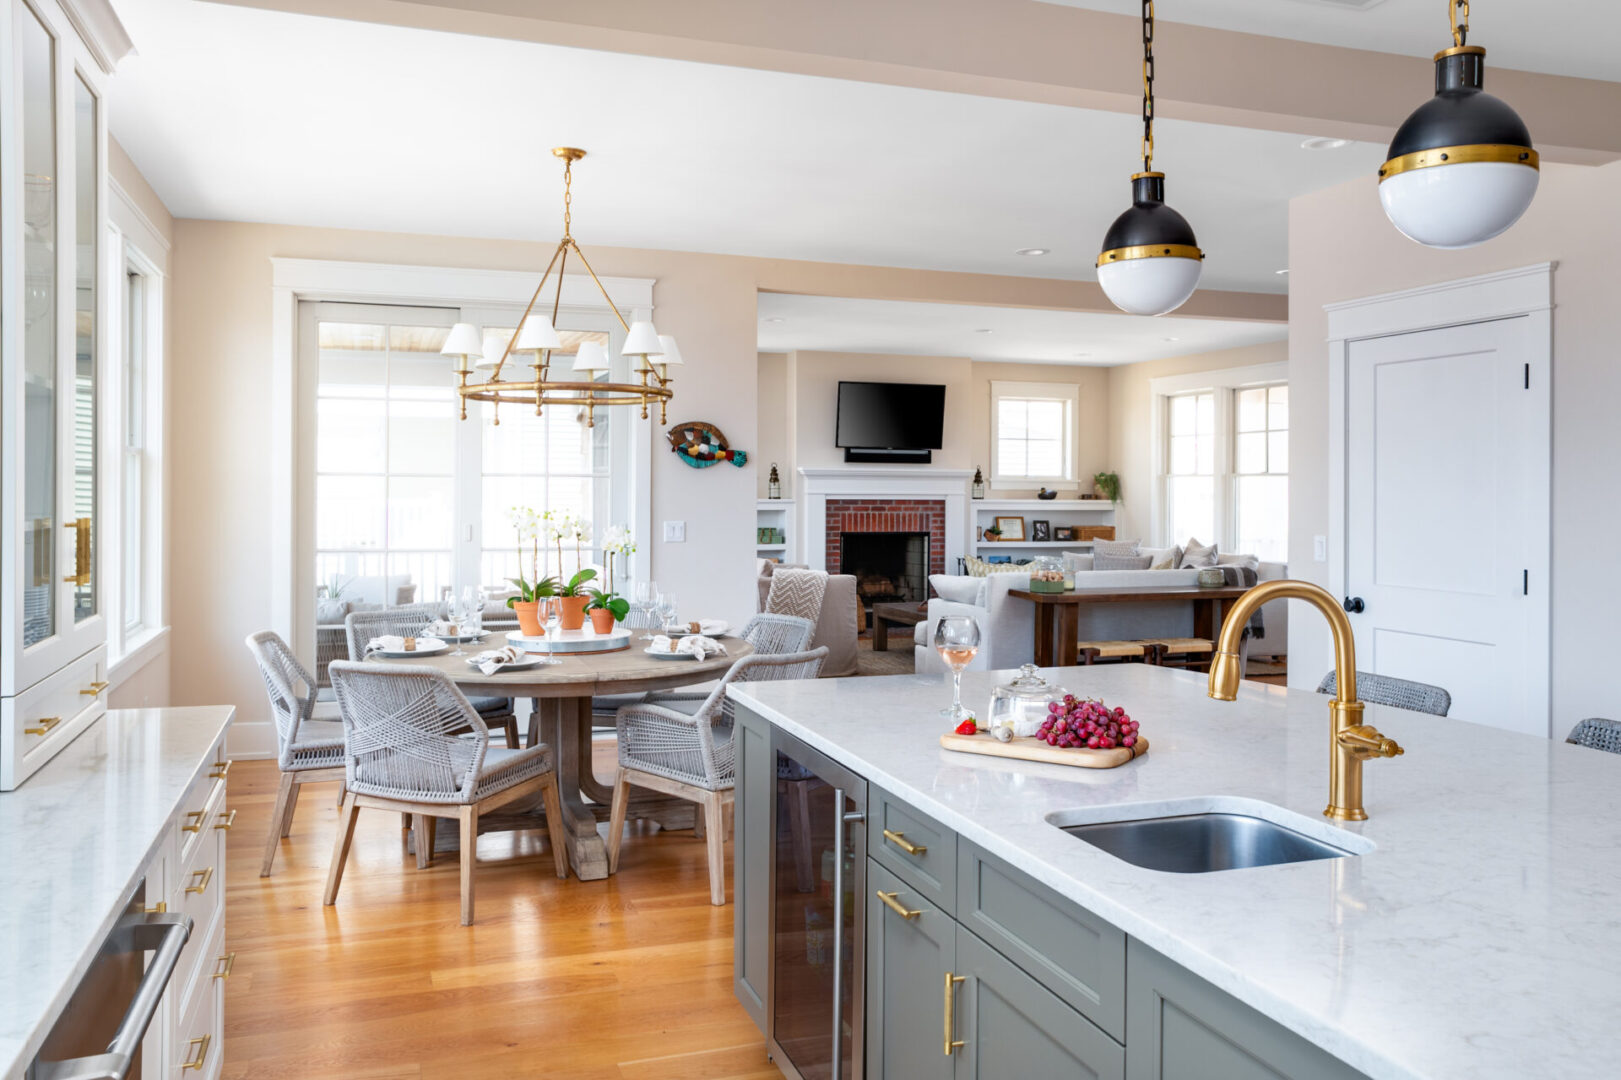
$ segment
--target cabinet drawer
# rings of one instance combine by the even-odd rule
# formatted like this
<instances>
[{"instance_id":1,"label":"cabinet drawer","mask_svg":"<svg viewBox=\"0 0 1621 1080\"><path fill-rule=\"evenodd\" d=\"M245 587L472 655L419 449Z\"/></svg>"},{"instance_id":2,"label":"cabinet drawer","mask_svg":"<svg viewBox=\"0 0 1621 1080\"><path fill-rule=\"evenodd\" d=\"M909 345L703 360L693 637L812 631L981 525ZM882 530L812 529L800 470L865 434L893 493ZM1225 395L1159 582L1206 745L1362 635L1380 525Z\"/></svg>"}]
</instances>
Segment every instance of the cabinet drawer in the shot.
<instances>
[{"instance_id":1,"label":"cabinet drawer","mask_svg":"<svg viewBox=\"0 0 1621 1080\"><path fill-rule=\"evenodd\" d=\"M220 815L226 812L225 801L227 783L224 774L229 772L229 762L223 755L223 738L215 748L208 768L193 782L181 804L182 808L174 823L176 846L183 869L188 869L198 845L222 823Z\"/></svg>"},{"instance_id":2,"label":"cabinet drawer","mask_svg":"<svg viewBox=\"0 0 1621 1080\"><path fill-rule=\"evenodd\" d=\"M955 910L957 838L953 831L878 788L870 789L868 851L932 905L950 913Z\"/></svg>"},{"instance_id":3,"label":"cabinet drawer","mask_svg":"<svg viewBox=\"0 0 1621 1080\"><path fill-rule=\"evenodd\" d=\"M193 940L200 946L223 909L225 833L209 828L205 839L196 846L190 865L184 863L175 885L176 900L170 904L170 910L177 910L191 917L196 925ZM207 964L202 949L195 949L189 942L177 968L177 975L189 973L193 967Z\"/></svg>"},{"instance_id":4,"label":"cabinet drawer","mask_svg":"<svg viewBox=\"0 0 1621 1080\"><path fill-rule=\"evenodd\" d=\"M168 1044L169 1063L165 1073L167 1080L212 1080L220 1075L223 1056L223 1002L222 979L214 979L209 965L202 965L191 985L183 988L186 992L174 998L179 1002L175 1026ZM223 920L220 921L215 947L223 943Z\"/></svg>"},{"instance_id":5,"label":"cabinet drawer","mask_svg":"<svg viewBox=\"0 0 1621 1080\"><path fill-rule=\"evenodd\" d=\"M10 791L18 786L105 712L106 671L105 648L97 648L16 696L0 700L0 791Z\"/></svg>"},{"instance_id":6,"label":"cabinet drawer","mask_svg":"<svg viewBox=\"0 0 1621 1080\"><path fill-rule=\"evenodd\" d=\"M1125 934L968 841L961 841L958 853L958 918L961 923L1029 973L1070 1006L1085 1015L1117 1041L1125 1040Z\"/></svg>"}]
</instances>

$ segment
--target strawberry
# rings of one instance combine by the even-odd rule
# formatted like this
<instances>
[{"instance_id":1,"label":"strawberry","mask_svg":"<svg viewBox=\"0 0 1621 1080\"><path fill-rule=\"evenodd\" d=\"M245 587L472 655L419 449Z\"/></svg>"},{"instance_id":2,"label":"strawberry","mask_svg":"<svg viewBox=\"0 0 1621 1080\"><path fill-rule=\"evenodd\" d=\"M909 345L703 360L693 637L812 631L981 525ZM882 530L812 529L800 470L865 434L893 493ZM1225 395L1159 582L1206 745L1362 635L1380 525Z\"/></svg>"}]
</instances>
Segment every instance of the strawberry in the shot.
<instances>
[{"instance_id":1,"label":"strawberry","mask_svg":"<svg viewBox=\"0 0 1621 1080\"><path fill-rule=\"evenodd\" d=\"M976 735L978 730L975 720L969 719L964 721L955 728L955 733L959 735Z\"/></svg>"}]
</instances>

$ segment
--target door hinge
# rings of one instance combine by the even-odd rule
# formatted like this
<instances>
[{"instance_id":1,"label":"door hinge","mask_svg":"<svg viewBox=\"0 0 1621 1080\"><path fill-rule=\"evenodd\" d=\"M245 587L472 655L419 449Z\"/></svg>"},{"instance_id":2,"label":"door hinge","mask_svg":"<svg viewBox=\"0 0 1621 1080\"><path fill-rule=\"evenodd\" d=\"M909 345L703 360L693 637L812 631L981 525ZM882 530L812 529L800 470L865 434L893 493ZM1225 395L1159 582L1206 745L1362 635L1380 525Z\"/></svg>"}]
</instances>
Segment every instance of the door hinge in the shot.
<instances>
[{"instance_id":1,"label":"door hinge","mask_svg":"<svg viewBox=\"0 0 1621 1080\"><path fill-rule=\"evenodd\" d=\"M1524 364L1524 388L1529 390L1530 374L1529 363Z\"/></svg>"},{"instance_id":2,"label":"door hinge","mask_svg":"<svg viewBox=\"0 0 1621 1080\"><path fill-rule=\"evenodd\" d=\"M1522 571L1522 595L1528 595L1529 591L1528 578L1528 569Z\"/></svg>"}]
</instances>

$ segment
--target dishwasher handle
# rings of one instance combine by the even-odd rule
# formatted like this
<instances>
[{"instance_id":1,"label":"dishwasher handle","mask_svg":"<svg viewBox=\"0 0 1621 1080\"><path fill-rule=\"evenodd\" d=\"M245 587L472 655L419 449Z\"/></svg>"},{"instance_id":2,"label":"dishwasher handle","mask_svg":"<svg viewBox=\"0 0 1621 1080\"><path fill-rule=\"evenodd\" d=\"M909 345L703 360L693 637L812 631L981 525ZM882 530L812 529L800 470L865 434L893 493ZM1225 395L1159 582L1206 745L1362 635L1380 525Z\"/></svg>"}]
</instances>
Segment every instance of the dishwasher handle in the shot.
<instances>
[{"instance_id":1,"label":"dishwasher handle","mask_svg":"<svg viewBox=\"0 0 1621 1080\"><path fill-rule=\"evenodd\" d=\"M30 1074L31 1080L125 1080L140 1051L141 1045L195 924L190 916L178 913L143 913L125 916L116 924L108 939L109 946L118 953L155 952L106 1052L102 1054L56 1062L36 1061Z\"/></svg>"}]
</instances>

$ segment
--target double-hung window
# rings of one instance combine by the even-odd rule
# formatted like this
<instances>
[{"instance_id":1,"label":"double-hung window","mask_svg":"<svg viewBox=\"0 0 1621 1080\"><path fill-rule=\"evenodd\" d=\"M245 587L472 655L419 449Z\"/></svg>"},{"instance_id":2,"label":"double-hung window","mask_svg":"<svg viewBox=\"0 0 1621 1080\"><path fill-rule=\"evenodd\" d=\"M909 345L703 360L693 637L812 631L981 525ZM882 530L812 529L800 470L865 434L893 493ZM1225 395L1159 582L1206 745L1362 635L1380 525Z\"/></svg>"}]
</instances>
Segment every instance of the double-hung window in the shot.
<instances>
[{"instance_id":1,"label":"double-hung window","mask_svg":"<svg viewBox=\"0 0 1621 1080\"><path fill-rule=\"evenodd\" d=\"M1044 486L1056 489L1077 488L1076 461L1078 386L1071 384L992 382L991 413L992 486L1005 489Z\"/></svg>"},{"instance_id":2,"label":"double-hung window","mask_svg":"<svg viewBox=\"0 0 1621 1080\"><path fill-rule=\"evenodd\" d=\"M1235 390L1235 475L1233 483L1235 550L1257 555L1262 561L1286 561L1288 534L1288 385L1283 384Z\"/></svg>"},{"instance_id":3,"label":"double-hung window","mask_svg":"<svg viewBox=\"0 0 1621 1080\"><path fill-rule=\"evenodd\" d=\"M1165 486L1165 513L1170 536L1174 543L1185 545L1190 538L1201 538L1207 543L1217 535L1215 391L1206 390L1178 394L1168 398L1168 474Z\"/></svg>"}]
</instances>

